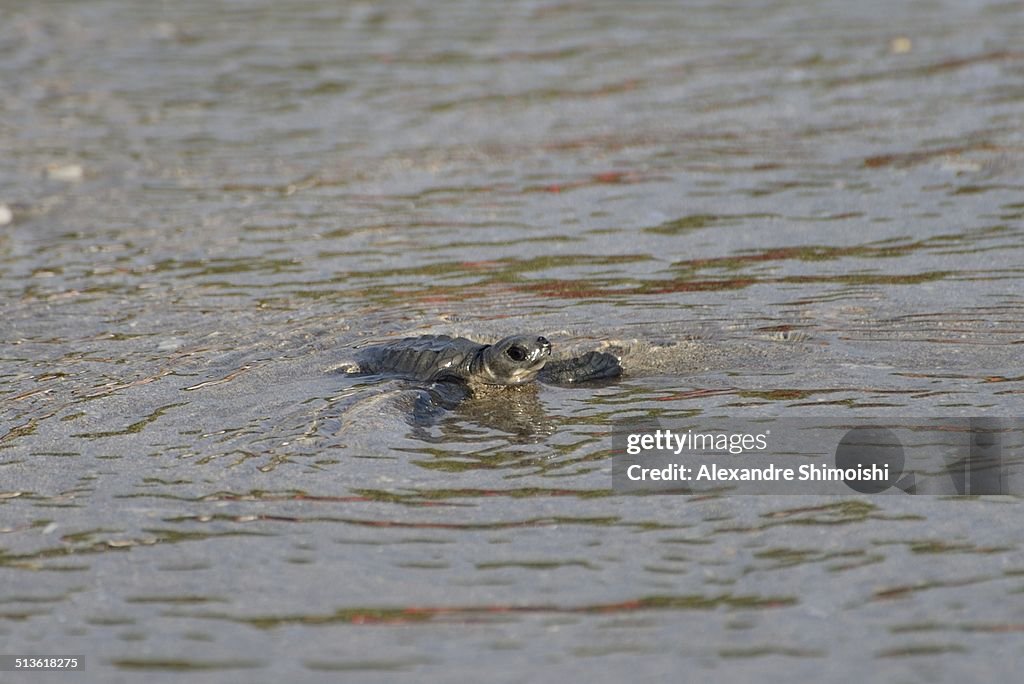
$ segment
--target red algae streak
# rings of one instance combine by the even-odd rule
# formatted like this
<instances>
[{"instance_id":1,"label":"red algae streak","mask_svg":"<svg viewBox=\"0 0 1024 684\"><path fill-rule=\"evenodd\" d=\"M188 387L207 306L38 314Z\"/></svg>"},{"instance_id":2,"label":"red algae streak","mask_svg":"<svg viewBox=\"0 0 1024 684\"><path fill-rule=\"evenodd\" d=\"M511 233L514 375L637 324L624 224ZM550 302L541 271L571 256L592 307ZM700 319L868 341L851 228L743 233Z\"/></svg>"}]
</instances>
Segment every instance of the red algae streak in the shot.
<instances>
[{"instance_id":1,"label":"red algae streak","mask_svg":"<svg viewBox=\"0 0 1024 684\"><path fill-rule=\"evenodd\" d=\"M623 614L651 611L777 609L791 606L798 602L792 597L736 596L725 594L714 596L688 595L677 596L671 595L646 597L610 603L598 603L575 606L566 606L551 604L499 604L464 606L419 606L388 608L360 608L342 609L333 614L297 616L242 618L221 618L228 620L246 622L262 628L271 628L299 623L322 624L341 622L359 625L412 624L435 620L454 622L473 622L488 615L515 614Z\"/></svg>"},{"instance_id":2,"label":"red algae streak","mask_svg":"<svg viewBox=\"0 0 1024 684\"><path fill-rule=\"evenodd\" d=\"M522 188L522 192L527 193L539 192L558 193L577 189L607 185L626 185L653 182L657 178L633 172L604 172L594 174L586 179L541 185L533 185Z\"/></svg>"}]
</instances>

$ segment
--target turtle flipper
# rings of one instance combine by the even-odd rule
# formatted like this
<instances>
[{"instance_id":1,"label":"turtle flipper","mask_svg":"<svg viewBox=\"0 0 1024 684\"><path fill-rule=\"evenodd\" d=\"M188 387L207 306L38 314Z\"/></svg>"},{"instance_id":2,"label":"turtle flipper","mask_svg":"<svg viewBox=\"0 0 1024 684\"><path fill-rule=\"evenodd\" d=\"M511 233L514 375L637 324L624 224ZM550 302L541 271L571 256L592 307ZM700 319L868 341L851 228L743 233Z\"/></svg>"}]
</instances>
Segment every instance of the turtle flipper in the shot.
<instances>
[{"instance_id":1,"label":"turtle flipper","mask_svg":"<svg viewBox=\"0 0 1024 684\"><path fill-rule=\"evenodd\" d=\"M541 371L539 377L541 381L551 384L572 384L617 377L623 372L619 359L613 355L605 352L591 351L577 358L549 361Z\"/></svg>"}]
</instances>

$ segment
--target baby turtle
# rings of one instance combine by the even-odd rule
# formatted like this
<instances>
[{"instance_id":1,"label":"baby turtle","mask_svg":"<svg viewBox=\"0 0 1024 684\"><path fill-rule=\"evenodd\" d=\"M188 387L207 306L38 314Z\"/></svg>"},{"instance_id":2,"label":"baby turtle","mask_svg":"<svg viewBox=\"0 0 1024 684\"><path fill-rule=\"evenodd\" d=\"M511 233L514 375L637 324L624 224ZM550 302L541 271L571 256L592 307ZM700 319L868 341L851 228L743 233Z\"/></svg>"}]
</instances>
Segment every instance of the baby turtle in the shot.
<instances>
[{"instance_id":1,"label":"baby turtle","mask_svg":"<svg viewBox=\"0 0 1024 684\"><path fill-rule=\"evenodd\" d=\"M348 367L349 372L372 374L392 374L425 382L456 382L471 386L518 386L538 379L549 384L570 384L616 377L622 373L619 359L608 353L593 351L576 358L551 361L551 344L545 337L533 335L518 335L507 337L491 345L479 343L466 338L442 335L412 337L365 349L358 358L358 367Z\"/></svg>"}]
</instances>

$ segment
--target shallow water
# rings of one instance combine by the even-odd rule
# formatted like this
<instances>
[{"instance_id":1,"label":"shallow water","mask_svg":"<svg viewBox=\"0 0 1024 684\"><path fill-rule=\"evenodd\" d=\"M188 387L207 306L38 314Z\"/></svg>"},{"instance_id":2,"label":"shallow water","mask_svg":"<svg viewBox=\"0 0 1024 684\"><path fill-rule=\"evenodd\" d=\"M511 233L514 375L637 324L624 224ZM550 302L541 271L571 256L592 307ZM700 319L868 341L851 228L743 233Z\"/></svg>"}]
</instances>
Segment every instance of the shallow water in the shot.
<instances>
[{"instance_id":1,"label":"shallow water","mask_svg":"<svg viewBox=\"0 0 1024 684\"><path fill-rule=\"evenodd\" d=\"M764 679L1007 680L1020 666L1024 564L1017 498L612 496L609 427L620 416L1022 416L1024 339L1024 55L1017 46L1024 19L1014 2L883 2L587 3L146 3L94 0L8 8L0 25L0 199L12 216L0 229L0 630L4 653L82 653L88 681L170 680L185 670L205 681L388 679L523 681L567 676L602 681L696 670L746 682ZM413 383L349 377L334 371L358 347L404 334L447 333L488 340L521 330L547 335L563 353L608 344L624 353L625 378L593 389L541 387L504 402L472 401L438 411Z\"/></svg>"}]
</instances>

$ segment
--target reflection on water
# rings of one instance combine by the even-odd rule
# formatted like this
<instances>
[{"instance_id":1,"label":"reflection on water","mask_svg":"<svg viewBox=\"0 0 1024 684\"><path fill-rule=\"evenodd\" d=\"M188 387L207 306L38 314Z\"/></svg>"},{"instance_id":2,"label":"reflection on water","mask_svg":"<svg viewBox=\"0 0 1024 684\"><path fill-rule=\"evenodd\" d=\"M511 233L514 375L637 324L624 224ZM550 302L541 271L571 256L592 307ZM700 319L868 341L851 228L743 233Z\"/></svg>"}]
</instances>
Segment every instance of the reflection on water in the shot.
<instances>
[{"instance_id":1,"label":"reflection on water","mask_svg":"<svg viewBox=\"0 0 1024 684\"><path fill-rule=\"evenodd\" d=\"M1007 636L1021 630L1014 600L1024 571L1016 501L895 497L794 502L784 497L642 497L611 494L611 422L626 417L666 420L719 415L1021 415L1022 270L1021 15L1013 3L696 2L687 4L435 3L137 3L95 1L9 6L0 25L0 573L0 635L10 653L84 653L92 680L183 672L278 679L351 671L363 678L479 679L515 667L516 677L616 680L638 673L714 670L732 680L823 678L826 656L876 680L918 679L927 667L955 679L1009 680L1020 661ZM351 379L333 371L359 347L414 333L454 334L486 341L524 330L547 336L566 356L598 347L623 355L624 378L595 388L534 387L487 397L386 378Z\"/></svg>"}]
</instances>

